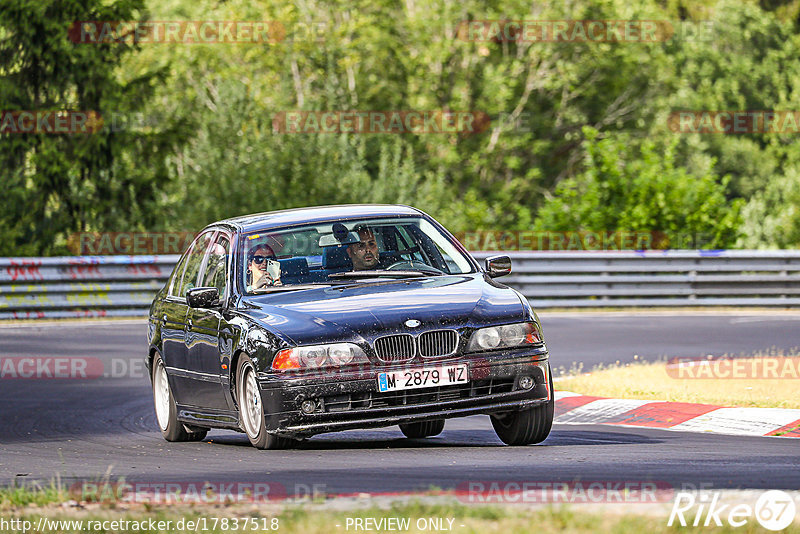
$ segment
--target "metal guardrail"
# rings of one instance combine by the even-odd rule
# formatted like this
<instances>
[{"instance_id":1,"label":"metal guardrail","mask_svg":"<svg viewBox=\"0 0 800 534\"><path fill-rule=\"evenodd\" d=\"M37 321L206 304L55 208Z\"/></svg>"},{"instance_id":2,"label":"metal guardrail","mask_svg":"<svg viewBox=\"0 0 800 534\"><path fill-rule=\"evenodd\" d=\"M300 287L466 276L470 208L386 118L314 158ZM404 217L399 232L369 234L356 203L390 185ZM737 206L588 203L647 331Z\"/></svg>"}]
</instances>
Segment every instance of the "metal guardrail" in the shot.
<instances>
[{"instance_id":1,"label":"metal guardrail","mask_svg":"<svg viewBox=\"0 0 800 534\"><path fill-rule=\"evenodd\" d=\"M83 317L139 316L146 315L154 295L162 287L178 259L177 255L157 256L99 256L32 258L0 258L0 319L29 319Z\"/></svg>"},{"instance_id":2,"label":"metal guardrail","mask_svg":"<svg viewBox=\"0 0 800 534\"><path fill-rule=\"evenodd\" d=\"M800 251L702 250L670 250L666 251L564 252L517 252L505 253L512 258L513 272L501 281L518 289L537 307L704 306L765 306L792 307L800 305ZM479 253L472 256L482 259L496 253Z\"/></svg>"},{"instance_id":3,"label":"metal guardrail","mask_svg":"<svg viewBox=\"0 0 800 534\"><path fill-rule=\"evenodd\" d=\"M507 253L513 260L513 273L499 280L518 289L538 308L546 307L695 306L767 306L790 307L800 306L800 251L738 251L499 252L477 252L472 255L480 261L491 255ZM0 319L133 316L144 316L155 293L164 283L178 259L176 255L158 256L100 256L37 258L0 258Z\"/></svg>"}]
</instances>

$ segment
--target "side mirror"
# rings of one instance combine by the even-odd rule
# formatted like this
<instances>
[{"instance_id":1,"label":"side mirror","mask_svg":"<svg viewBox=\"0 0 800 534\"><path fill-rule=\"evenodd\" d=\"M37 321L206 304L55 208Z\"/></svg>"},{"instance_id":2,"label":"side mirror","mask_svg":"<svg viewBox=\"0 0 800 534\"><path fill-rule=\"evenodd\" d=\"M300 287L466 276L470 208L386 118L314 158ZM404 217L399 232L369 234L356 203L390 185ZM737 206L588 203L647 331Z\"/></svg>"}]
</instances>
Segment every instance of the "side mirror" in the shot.
<instances>
[{"instance_id":1,"label":"side mirror","mask_svg":"<svg viewBox=\"0 0 800 534\"><path fill-rule=\"evenodd\" d=\"M215 287L200 287L188 290L186 294L187 305L192 308L210 308L220 306L219 297L219 290Z\"/></svg>"},{"instance_id":2,"label":"side mirror","mask_svg":"<svg viewBox=\"0 0 800 534\"><path fill-rule=\"evenodd\" d=\"M485 259L485 271L489 277L494 278L507 275L511 272L511 259L507 256L494 256Z\"/></svg>"}]
</instances>

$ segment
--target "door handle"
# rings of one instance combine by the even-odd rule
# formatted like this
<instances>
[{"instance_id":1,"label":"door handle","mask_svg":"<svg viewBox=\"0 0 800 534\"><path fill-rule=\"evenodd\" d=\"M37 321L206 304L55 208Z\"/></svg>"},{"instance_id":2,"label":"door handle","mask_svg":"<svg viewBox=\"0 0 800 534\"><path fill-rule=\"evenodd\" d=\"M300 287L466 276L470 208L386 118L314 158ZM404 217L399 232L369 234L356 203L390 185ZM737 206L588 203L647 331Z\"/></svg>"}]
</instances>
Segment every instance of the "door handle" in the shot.
<instances>
[{"instance_id":1,"label":"door handle","mask_svg":"<svg viewBox=\"0 0 800 534\"><path fill-rule=\"evenodd\" d=\"M161 322L162 322L162 326L166 326L166 325L168 321L167 316L165 313L162 317Z\"/></svg>"},{"instance_id":2,"label":"door handle","mask_svg":"<svg viewBox=\"0 0 800 534\"><path fill-rule=\"evenodd\" d=\"M191 318L187 320L187 327L188 329L192 329L193 327L193 322Z\"/></svg>"}]
</instances>

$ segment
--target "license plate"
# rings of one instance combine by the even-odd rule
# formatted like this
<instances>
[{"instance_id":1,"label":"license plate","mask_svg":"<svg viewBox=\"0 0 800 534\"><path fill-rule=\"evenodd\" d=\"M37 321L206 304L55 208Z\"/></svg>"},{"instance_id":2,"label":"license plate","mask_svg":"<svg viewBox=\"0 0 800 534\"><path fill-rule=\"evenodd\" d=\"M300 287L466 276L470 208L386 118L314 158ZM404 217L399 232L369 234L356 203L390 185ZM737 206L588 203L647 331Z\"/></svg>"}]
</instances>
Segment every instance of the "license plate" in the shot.
<instances>
[{"instance_id":1,"label":"license plate","mask_svg":"<svg viewBox=\"0 0 800 534\"><path fill-rule=\"evenodd\" d=\"M378 377L378 388L380 392L403 390L459 384L468 382L468 366L464 364L422 368L380 373Z\"/></svg>"}]
</instances>

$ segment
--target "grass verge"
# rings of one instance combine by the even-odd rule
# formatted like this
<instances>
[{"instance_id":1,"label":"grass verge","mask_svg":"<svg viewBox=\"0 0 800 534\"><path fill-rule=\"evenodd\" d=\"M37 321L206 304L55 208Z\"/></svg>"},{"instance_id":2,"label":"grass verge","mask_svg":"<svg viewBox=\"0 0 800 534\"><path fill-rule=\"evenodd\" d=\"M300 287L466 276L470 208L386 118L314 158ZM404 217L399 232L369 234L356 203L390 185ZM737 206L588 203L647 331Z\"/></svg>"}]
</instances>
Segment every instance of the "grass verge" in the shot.
<instances>
[{"instance_id":1,"label":"grass verge","mask_svg":"<svg viewBox=\"0 0 800 534\"><path fill-rule=\"evenodd\" d=\"M2 517L10 527L0 527L0 532L20 532L25 526L35 531L36 525L47 526L41 531L71 533L91 531L106 532L179 532L193 531L215 533L246 532L278 532L292 534L332 534L358 531L377 532L395 531L413 533L450 532L457 534L571 533L688 532L720 533L739 531L730 527L667 527L669 508L659 508L655 514L638 512L635 505L630 505L630 512L619 507L612 509L563 506L544 506L534 509L522 506L466 505L454 502L439 504L414 500L390 503L383 506L369 505L342 510L312 502L304 504L262 505L141 506L131 509L95 504L87 508L37 504L39 497L21 499L29 504L5 510ZM21 497L19 491L11 498L0 490L4 503ZM767 532L756 525L749 525L745 532ZM800 526L796 522L784 532L800 532ZM382 520L391 518L396 521L394 529ZM359 519L363 521L360 528L355 528ZM9 521L28 521L26 525Z\"/></svg>"},{"instance_id":2,"label":"grass verge","mask_svg":"<svg viewBox=\"0 0 800 534\"><path fill-rule=\"evenodd\" d=\"M580 368L565 372L568 376L557 380L556 389L588 395L615 398L712 404L735 407L788 408L800 409L800 401L797 392L800 381L800 355L774 351L744 358L737 369L733 360L716 359L680 369L664 360L653 362L637 362L596 368L585 374ZM758 376L772 376L772 378L752 378ZM778 371L764 373L764 369Z\"/></svg>"}]
</instances>

